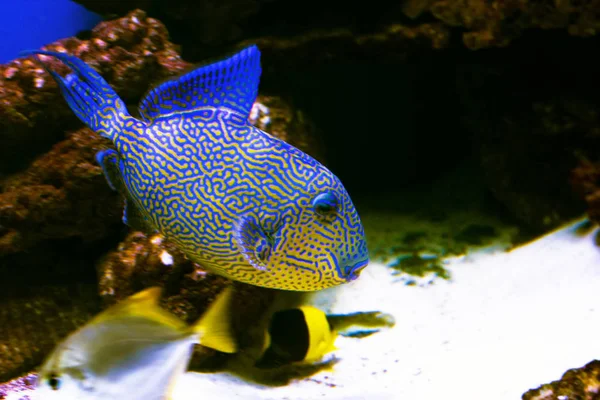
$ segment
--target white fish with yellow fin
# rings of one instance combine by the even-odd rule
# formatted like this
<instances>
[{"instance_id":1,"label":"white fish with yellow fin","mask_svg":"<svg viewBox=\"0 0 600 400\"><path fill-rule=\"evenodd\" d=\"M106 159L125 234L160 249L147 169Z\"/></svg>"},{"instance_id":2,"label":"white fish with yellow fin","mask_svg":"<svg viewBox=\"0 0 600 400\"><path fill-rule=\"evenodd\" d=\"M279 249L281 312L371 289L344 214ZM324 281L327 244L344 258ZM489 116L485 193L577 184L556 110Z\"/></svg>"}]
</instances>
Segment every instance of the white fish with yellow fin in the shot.
<instances>
[{"instance_id":1,"label":"white fish with yellow fin","mask_svg":"<svg viewBox=\"0 0 600 400\"><path fill-rule=\"evenodd\" d=\"M84 326L73 333L57 346L43 364L39 372L34 398L41 400L63 399L74 400L121 400L158 400L167 399L177 378L185 372L195 344L200 344L222 352L233 353L237 351L237 344L233 338L228 310L232 293L231 287L225 289L196 323L190 326L159 306L161 288L153 287L135 294L105 310Z\"/></svg>"}]
</instances>

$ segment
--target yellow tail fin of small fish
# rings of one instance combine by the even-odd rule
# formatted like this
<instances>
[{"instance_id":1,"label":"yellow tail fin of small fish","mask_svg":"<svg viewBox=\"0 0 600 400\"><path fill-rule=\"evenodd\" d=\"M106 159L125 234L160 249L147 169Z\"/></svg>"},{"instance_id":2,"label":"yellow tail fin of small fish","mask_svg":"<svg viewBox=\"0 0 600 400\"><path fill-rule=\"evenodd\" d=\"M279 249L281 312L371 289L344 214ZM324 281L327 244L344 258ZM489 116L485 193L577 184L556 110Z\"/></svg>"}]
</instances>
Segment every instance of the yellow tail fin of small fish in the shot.
<instances>
[{"instance_id":1,"label":"yellow tail fin of small fish","mask_svg":"<svg viewBox=\"0 0 600 400\"><path fill-rule=\"evenodd\" d=\"M200 335L200 344L225 353L235 353L237 350L237 345L231 324L231 302L233 293L233 289L230 285L220 293L216 300L212 303L204 314L196 324L192 327L193 331Z\"/></svg>"}]
</instances>

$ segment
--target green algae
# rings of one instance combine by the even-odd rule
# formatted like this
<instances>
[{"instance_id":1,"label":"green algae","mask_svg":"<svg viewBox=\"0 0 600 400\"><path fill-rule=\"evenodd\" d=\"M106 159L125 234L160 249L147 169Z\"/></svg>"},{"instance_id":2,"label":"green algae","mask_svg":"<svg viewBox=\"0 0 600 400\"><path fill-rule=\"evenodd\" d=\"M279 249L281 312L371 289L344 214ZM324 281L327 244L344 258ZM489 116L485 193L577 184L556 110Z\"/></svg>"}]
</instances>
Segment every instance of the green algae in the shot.
<instances>
[{"instance_id":1,"label":"green algae","mask_svg":"<svg viewBox=\"0 0 600 400\"><path fill-rule=\"evenodd\" d=\"M497 235L497 229L490 225L476 224L471 224L462 230L456 237L457 240L463 242L473 245L484 245L488 241L493 240Z\"/></svg>"},{"instance_id":2,"label":"green algae","mask_svg":"<svg viewBox=\"0 0 600 400\"><path fill-rule=\"evenodd\" d=\"M389 265L392 276L399 276L409 285L415 284L421 278L450 279L450 273L444 266L444 259L490 248L499 249L509 249L523 240L522 233L515 221L508 220L486 192L485 186L478 175L478 169L468 163L463 166L432 183L381 199L364 199L360 205L361 219L364 225L371 260Z\"/></svg>"},{"instance_id":3,"label":"green algae","mask_svg":"<svg viewBox=\"0 0 600 400\"><path fill-rule=\"evenodd\" d=\"M377 311L367 311L365 312L358 312L347 314L335 314L327 315L327 319L333 330L341 334L356 337L363 337L379 331L379 328L389 328L395 326L395 318L390 314ZM358 334L354 332L345 334L345 332L357 327L361 328L358 332L368 332L364 335ZM373 328L371 329L363 329L365 328Z\"/></svg>"},{"instance_id":4,"label":"green algae","mask_svg":"<svg viewBox=\"0 0 600 400\"><path fill-rule=\"evenodd\" d=\"M443 267L441 257L433 256L431 257L421 256L416 254L406 257L401 257L388 266L394 270L394 276L403 273L413 276L420 277L424 277L430 274L446 280L450 279L450 273Z\"/></svg>"}]
</instances>

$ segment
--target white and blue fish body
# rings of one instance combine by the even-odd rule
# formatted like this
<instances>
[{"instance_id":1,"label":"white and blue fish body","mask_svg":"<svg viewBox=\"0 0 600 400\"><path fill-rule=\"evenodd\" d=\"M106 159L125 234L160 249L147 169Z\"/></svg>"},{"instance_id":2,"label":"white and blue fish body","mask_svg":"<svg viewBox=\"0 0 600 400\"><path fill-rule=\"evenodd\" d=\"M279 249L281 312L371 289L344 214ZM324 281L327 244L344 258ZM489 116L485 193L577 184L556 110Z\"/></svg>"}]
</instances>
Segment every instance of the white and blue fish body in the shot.
<instances>
[{"instance_id":1,"label":"white and blue fish body","mask_svg":"<svg viewBox=\"0 0 600 400\"><path fill-rule=\"evenodd\" d=\"M40 368L34 398L41 400L115 400L119 399L138 400L167 400L176 381L186 369L195 344L200 344L230 353L237 350L229 328L227 308L230 298L230 288L220 295L196 325L190 327L157 305L160 289L152 288L139 293L108 309L59 344Z\"/></svg>"}]
</instances>

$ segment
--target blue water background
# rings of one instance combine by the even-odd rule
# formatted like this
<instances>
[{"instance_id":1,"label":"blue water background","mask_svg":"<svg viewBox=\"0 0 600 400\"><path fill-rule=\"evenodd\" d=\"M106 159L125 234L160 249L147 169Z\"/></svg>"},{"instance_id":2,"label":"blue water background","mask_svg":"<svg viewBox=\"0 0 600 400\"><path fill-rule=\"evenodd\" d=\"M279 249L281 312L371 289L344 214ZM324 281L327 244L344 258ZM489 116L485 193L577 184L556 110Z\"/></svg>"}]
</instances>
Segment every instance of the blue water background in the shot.
<instances>
[{"instance_id":1,"label":"blue water background","mask_svg":"<svg viewBox=\"0 0 600 400\"><path fill-rule=\"evenodd\" d=\"M91 29L102 20L100 16L87 10L82 6L69 0L14 0L2 2L2 9L0 13L0 63L5 63L19 56L19 52L26 49L35 49L59 39L72 36L83 30Z\"/></svg>"}]
</instances>

